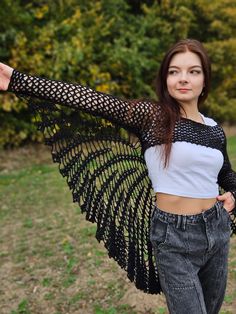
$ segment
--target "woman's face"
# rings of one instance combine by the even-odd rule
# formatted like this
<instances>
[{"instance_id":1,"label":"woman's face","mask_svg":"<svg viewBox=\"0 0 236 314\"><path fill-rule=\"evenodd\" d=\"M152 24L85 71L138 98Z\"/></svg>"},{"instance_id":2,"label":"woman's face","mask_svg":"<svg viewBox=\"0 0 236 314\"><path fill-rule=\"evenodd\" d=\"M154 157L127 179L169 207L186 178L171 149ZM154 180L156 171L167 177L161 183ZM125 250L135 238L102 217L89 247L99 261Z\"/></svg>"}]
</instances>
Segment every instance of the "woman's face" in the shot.
<instances>
[{"instance_id":1,"label":"woman's face","mask_svg":"<svg viewBox=\"0 0 236 314\"><path fill-rule=\"evenodd\" d=\"M187 51L187 52L175 54L171 60L169 65L167 77L167 88L170 95L182 105L192 105L197 106L198 102L199 95L200 95L204 86L204 75L200 58L197 54Z\"/></svg>"}]
</instances>

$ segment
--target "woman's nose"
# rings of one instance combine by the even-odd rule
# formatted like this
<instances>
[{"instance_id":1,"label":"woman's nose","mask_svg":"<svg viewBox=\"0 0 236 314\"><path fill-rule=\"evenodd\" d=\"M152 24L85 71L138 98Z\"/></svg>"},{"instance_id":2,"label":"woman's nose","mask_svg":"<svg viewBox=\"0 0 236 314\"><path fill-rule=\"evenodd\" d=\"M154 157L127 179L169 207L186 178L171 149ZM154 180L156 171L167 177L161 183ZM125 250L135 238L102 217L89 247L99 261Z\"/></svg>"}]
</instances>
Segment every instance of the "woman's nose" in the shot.
<instances>
[{"instance_id":1,"label":"woman's nose","mask_svg":"<svg viewBox=\"0 0 236 314\"><path fill-rule=\"evenodd\" d=\"M179 81L182 83L188 82L188 78L187 73L183 72L181 72L179 77Z\"/></svg>"}]
</instances>

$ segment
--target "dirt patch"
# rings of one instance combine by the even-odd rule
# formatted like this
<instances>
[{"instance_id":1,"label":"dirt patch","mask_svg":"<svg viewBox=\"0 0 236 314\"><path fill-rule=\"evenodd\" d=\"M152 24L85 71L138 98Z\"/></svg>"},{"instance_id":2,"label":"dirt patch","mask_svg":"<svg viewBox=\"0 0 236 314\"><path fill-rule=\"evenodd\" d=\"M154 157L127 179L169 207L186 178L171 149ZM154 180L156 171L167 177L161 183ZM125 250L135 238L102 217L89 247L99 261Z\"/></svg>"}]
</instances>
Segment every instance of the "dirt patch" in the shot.
<instances>
[{"instance_id":1,"label":"dirt patch","mask_svg":"<svg viewBox=\"0 0 236 314\"><path fill-rule=\"evenodd\" d=\"M156 313L158 313L158 309L162 309L166 308L166 304L165 299L163 295L149 295L137 290L134 286L131 286L127 291L121 300L120 300L122 304L128 304L134 309L136 313L144 313L148 314L149 313L153 313L153 310L156 309ZM163 311L161 312L166 314L168 313L167 311L163 312Z\"/></svg>"},{"instance_id":2,"label":"dirt patch","mask_svg":"<svg viewBox=\"0 0 236 314\"><path fill-rule=\"evenodd\" d=\"M52 162L52 156L51 158L50 148L42 144L34 144L26 146L12 149L0 150L0 171L8 172L12 170L16 170L25 167L31 166L32 164L36 165L48 163Z\"/></svg>"}]
</instances>

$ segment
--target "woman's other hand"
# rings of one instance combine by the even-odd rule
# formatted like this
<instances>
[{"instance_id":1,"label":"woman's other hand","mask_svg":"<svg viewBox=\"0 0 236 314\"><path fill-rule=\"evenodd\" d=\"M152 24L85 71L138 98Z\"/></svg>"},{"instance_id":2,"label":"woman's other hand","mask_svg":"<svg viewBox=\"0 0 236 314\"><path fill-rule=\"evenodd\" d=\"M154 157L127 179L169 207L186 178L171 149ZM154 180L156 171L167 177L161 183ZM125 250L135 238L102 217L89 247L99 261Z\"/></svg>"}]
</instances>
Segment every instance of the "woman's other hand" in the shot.
<instances>
[{"instance_id":1,"label":"woman's other hand","mask_svg":"<svg viewBox=\"0 0 236 314\"><path fill-rule=\"evenodd\" d=\"M10 80L13 70L14 69L0 62L0 91L6 91L8 88L10 81Z\"/></svg>"},{"instance_id":2,"label":"woman's other hand","mask_svg":"<svg viewBox=\"0 0 236 314\"><path fill-rule=\"evenodd\" d=\"M223 205L227 212L228 210L229 214L235 207L235 201L233 196L231 192L227 192L223 194L218 196L216 200L223 201Z\"/></svg>"}]
</instances>

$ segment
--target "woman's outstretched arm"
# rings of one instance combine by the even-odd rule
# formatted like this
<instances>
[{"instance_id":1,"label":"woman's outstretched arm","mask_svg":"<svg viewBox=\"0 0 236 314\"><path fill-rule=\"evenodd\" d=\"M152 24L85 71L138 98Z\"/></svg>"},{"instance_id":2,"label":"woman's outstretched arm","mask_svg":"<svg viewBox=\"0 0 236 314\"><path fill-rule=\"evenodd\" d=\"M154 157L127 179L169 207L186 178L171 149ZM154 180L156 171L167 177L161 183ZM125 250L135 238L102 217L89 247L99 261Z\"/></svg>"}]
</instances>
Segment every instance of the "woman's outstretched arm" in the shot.
<instances>
[{"instance_id":1,"label":"woman's outstretched arm","mask_svg":"<svg viewBox=\"0 0 236 314\"><path fill-rule=\"evenodd\" d=\"M95 115L99 115L110 120L135 129L141 129L151 118L153 106L152 102L138 102L134 104L134 102L122 100L118 98L104 93L98 92L90 88L76 84L42 78L40 77L28 75L18 71L4 64L0 63L0 86L1 90L7 90L25 96L30 96L52 101L59 104L62 104L75 109L80 109Z\"/></svg>"}]
</instances>

